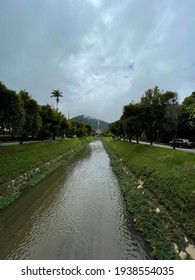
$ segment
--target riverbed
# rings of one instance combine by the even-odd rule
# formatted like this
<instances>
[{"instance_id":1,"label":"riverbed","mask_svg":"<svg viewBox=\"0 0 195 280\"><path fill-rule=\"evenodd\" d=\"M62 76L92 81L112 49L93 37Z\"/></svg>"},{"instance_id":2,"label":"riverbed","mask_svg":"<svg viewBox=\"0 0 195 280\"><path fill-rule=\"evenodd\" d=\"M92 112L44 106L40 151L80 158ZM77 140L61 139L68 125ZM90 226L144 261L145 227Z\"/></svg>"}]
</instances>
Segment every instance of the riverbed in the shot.
<instances>
[{"instance_id":1,"label":"riverbed","mask_svg":"<svg viewBox=\"0 0 195 280\"><path fill-rule=\"evenodd\" d=\"M149 248L142 235L133 228L133 219L127 210L119 187L117 179L112 170L108 156L101 142L95 140L65 164L60 167L39 184L23 193L21 197L11 205L0 212L0 259L52 259L56 260L61 259L70 259L74 260L79 259L112 259L150 259Z\"/></svg>"}]
</instances>

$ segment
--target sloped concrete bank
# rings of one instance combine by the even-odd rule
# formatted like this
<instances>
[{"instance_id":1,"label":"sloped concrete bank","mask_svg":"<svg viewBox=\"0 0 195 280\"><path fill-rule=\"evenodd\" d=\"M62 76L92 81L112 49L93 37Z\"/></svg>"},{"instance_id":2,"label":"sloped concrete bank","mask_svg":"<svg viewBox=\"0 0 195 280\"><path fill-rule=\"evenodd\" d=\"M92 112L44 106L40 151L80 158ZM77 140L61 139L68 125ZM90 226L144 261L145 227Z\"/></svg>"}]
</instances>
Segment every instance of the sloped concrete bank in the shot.
<instances>
[{"instance_id":1,"label":"sloped concrete bank","mask_svg":"<svg viewBox=\"0 0 195 280\"><path fill-rule=\"evenodd\" d=\"M108 141L103 141L104 145L111 161L111 165L117 177L129 211L134 217L135 227L142 232L152 248L152 255L154 259L195 259L195 248L194 240L187 235L184 228L171 216L169 210L165 206L162 201L160 202L155 195L156 194L147 189L147 182L145 181L130 170L123 160L123 154L120 158L111 148Z\"/></svg>"},{"instance_id":2,"label":"sloped concrete bank","mask_svg":"<svg viewBox=\"0 0 195 280\"><path fill-rule=\"evenodd\" d=\"M92 138L88 138L83 144L83 142L79 145L71 149L48 161L47 161L40 165L34 167L11 180L0 185L0 209L2 209L6 207L13 202L21 195L23 191L29 188L34 186L41 181L48 175L65 162L71 158L84 148L88 143L92 141Z\"/></svg>"}]
</instances>

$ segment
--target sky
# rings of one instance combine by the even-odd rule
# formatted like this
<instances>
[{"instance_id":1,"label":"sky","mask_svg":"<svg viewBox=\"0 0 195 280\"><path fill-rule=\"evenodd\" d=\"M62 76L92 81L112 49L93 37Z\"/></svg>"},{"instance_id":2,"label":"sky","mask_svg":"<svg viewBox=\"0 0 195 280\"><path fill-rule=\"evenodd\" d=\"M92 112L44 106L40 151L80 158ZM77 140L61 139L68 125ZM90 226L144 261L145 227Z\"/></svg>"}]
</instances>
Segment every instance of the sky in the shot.
<instances>
[{"instance_id":1,"label":"sky","mask_svg":"<svg viewBox=\"0 0 195 280\"><path fill-rule=\"evenodd\" d=\"M82 114L87 115L110 122L118 120L122 114L123 106L133 101L138 103L146 90L158 85L161 90L171 90L178 93L180 103L195 90L195 0L65 0L0 0L0 79L8 88L18 91L25 89L40 105L49 104L56 107L55 99L50 98L52 91L58 89L64 94L60 100L59 109L65 116L71 118Z\"/></svg>"}]
</instances>

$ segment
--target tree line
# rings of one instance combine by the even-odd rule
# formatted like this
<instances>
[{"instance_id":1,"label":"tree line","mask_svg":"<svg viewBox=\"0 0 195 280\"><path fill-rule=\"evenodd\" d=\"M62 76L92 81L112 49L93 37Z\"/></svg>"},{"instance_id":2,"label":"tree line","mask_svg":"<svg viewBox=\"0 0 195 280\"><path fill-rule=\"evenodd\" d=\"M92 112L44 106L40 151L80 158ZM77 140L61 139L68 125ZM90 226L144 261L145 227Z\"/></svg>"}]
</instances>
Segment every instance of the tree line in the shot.
<instances>
[{"instance_id":1,"label":"tree line","mask_svg":"<svg viewBox=\"0 0 195 280\"><path fill-rule=\"evenodd\" d=\"M120 119L110 124L110 130L116 137L125 138L129 140L135 139L138 143L140 139L150 141L151 144L156 141L167 143L172 139L178 138L186 138L195 141L195 91L189 96L185 98L181 105L178 101L178 95L176 92L160 90L158 86L156 86L152 89L148 89L140 99L140 102L133 102L123 107L123 112Z\"/></svg>"},{"instance_id":2,"label":"tree line","mask_svg":"<svg viewBox=\"0 0 195 280\"><path fill-rule=\"evenodd\" d=\"M0 82L0 135L1 139L19 139L22 144L24 140L33 139L37 139L44 140L52 138L54 140L58 137L72 137L76 135L78 137L90 135L92 132L91 126L87 124L77 121L68 120L62 113L58 111L59 98L63 96L61 92L57 90L52 91L51 96L52 97L56 98L57 107L56 109L49 105L50 104L42 105L38 104L26 90L22 90L18 93L15 91L8 88L4 83Z\"/></svg>"}]
</instances>

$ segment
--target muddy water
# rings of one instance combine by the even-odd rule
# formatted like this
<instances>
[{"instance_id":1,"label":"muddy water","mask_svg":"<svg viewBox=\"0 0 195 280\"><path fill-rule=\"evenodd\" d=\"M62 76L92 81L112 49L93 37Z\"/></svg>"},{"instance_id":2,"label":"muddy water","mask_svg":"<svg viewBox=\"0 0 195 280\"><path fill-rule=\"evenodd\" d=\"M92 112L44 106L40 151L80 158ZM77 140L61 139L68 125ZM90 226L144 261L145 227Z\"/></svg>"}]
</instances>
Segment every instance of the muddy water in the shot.
<instances>
[{"instance_id":1,"label":"muddy water","mask_svg":"<svg viewBox=\"0 0 195 280\"><path fill-rule=\"evenodd\" d=\"M13 204L0 212L0 259L114 259L149 259L148 250L140 235L133 229L131 220L126 210L123 199L118 186L117 180L111 169L108 157L100 141L96 141L91 143L70 162L57 169L53 174L36 186L26 192Z\"/></svg>"}]
</instances>

